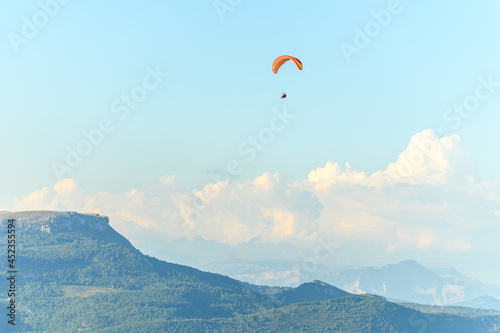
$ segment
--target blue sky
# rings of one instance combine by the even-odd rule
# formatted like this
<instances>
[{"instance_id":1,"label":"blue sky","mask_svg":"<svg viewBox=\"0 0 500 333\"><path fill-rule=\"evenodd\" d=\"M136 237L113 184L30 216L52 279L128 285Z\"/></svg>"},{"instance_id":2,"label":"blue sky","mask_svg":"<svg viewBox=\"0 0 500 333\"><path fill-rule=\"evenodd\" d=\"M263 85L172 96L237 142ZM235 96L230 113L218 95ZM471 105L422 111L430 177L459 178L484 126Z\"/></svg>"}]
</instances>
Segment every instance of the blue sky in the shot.
<instances>
[{"instance_id":1,"label":"blue sky","mask_svg":"<svg viewBox=\"0 0 500 333\"><path fill-rule=\"evenodd\" d=\"M213 181L206 171L221 169L232 159L243 163L239 181L251 180L265 173L280 173L291 183L305 179L311 171L331 161L344 165L348 161L354 169L371 174L396 161L414 135L427 129L442 128L444 136L457 134L468 148L476 167L475 178L491 181L500 181L498 148L500 140L496 125L500 123L500 90L492 92L468 117L459 117L460 125L444 118L447 111L473 94L483 78L500 81L499 2L483 0L469 3L420 1L320 2L282 1L219 1L232 8L220 16L212 1L183 2L135 1L69 1L31 38L17 48L12 45L12 33L22 36L22 27L42 10L38 1L15 2L2 0L0 19L0 76L1 144L3 160L0 166L0 208L13 209L17 200L43 188L54 186L59 180L53 170L53 162L65 162L67 146L75 148L84 138L82 131L97 128L101 119L110 118L116 128L65 178L75 178L88 193L123 193L133 188L154 192L161 177L175 174L176 183L187 191L202 188ZM238 152L239 145L268 125L274 110L285 108L297 117L249 163ZM112 111L112 103L141 83L150 68L157 68L170 74L125 120ZM355 46L356 28L363 30L374 20L373 12L388 11L392 6L399 8L388 24L370 37L370 43L347 61L341 49L342 42ZM271 62L281 54L290 54L302 60L305 70L299 71L288 63L277 76L271 72ZM287 100L279 100L284 84L288 94Z\"/></svg>"}]
</instances>

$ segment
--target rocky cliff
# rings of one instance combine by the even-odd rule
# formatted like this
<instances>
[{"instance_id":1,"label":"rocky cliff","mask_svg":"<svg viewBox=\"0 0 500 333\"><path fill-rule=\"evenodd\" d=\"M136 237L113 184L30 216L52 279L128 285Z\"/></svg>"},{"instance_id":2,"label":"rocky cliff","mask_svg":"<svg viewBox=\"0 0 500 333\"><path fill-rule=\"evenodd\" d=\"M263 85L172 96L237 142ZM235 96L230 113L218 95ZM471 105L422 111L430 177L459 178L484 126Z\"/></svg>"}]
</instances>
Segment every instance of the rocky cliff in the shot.
<instances>
[{"instance_id":1,"label":"rocky cliff","mask_svg":"<svg viewBox=\"0 0 500 333\"><path fill-rule=\"evenodd\" d=\"M108 217L97 214L82 214L74 212L37 211L15 212L4 212L0 212L0 230L6 229L8 224L9 219L16 219L16 229L20 230L25 229L38 229L49 233L72 230L76 227L87 227L94 230L103 231L109 228L109 221Z\"/></svg>"}]
</instances>

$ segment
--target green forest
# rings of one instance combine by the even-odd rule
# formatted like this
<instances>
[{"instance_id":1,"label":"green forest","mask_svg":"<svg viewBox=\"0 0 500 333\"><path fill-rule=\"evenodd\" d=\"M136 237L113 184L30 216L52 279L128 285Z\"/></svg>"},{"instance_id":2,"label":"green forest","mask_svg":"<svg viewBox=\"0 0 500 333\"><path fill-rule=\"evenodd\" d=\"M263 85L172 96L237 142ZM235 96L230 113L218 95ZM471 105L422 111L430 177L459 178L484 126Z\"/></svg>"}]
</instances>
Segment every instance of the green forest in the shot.
<instances>
[{"instance_id":1,"label":"green forest","mask_svg":"<svg viewBox=\"0 0 500 333\"><path fill-rule=\"evenodd\" d=\"M33 332L278 332L500 332L500 315L493 313L476 314L472 313L431 314L389 302L381 297L352 295L334 287L322 284L322 288L334 288L335 292L327 296L315 287L314 292L306 284L296 288L267 288L263 286L252 286L221 275L204 272L185 266L164 262L143 254L110 227L102 232L81 226L70 231L49 233L29 228L17 231L17 251L16 262L18 273L16 300L17 314L15 331ZM1 332L12 329L5 318L0 324ZM2 280L1 289L7 291L7 281ZM2 271L7 271L7 258L2 263ZM6 306L8 299L2 298Z\"/></svg>"}]
</instances>

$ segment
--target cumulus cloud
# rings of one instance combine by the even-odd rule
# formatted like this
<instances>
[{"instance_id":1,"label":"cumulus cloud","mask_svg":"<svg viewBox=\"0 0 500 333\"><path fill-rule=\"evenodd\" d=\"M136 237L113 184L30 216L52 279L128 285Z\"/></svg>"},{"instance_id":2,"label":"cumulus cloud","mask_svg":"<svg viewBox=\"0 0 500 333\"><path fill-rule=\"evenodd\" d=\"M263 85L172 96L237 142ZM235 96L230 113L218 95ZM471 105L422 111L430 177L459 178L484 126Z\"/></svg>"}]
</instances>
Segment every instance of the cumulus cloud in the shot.
<instances>
[{"instance_id":1,"label":"cumulus cloud","mask_svg":"<svg viewBox=\"0 0 500 333\"><path fill-rule=\"evenodd\" d=\"M320 167L310 172L307 181L317 190L327 190L337 184L356 184L381 188L401 183L414 184L444 184L466 182L472 174L474 168L467 148L457 135L439 138L433 130L429 129L412 136L408 146L399 156L396 162L389 164L385 170L378 171L370 175L353 170L349 162L342 168L339 164L328 161L324 167Z\"/></svg>"},{"instance_id":2,"label":"cumulus cloud","mask_svg":"<svg viewBox=\"0 0 500 333\"><path fill-rule=\"evenodd\" d=\"M470 242L457 240L458 241L454 241L448 244L447 248L452 251L459 251L466 252L471 250L472 249L472 245Z\"/></svg>"},{"instance_id":3,"label":"cumulus cloud","mask_svg":"<svg viewBox=\"0 0 500 333\"><path fill-rule=\"evenodd\" d=\"M83 203L87 200L85 194L74 179L65 179L55 184L53 187L45 187L28 195L20 200L16 200L16 208L19 210L64 210L69 208L67 207L81 207Z\"/></svg>"},{"instance_id":4,"label":"cumulus cloud","mask_svg":"<svg viewBox=\"0 0 500 333\"><path fill-rule=\"evenodd\" d=\"M438 138L434 131L429 129L415 135L411 139L410 143L405 151L400 154L398 160L388 166L386 171L387 175L402 182L416 184L447 184L451 182L458 182L465 181L469 175L473 173L473 165L471 160L469 151L463 143L458 135L455 135Z\"/></svg>"},{"instance_id":5,"label":"cumulus cloud","mask_svg":"<svg viewBox=\"0 0 500 333\"><path fill-rule=\"evenodd\" d=\"M497 248L495 237L489 238L484 234L498 234L500 227L497 217L500 213L500 183L475 181L473 177L474 168L467 148L457 135L438 137L431 129L413 135L408 145L395 162L370 175L353 169L349 163L342 165L329 161L323 166L311 171L306 179L290 184L282 175L266 173L252 180L233 182L223 181L207 185L203 189L188 191L179 186L172 175L162 177L154 191L134 189L120 195L104 192L90 195L76 179L67 179L32 193L16 201L15 210L49 209L99 213L110 216L113 226L133 241L155 237L168 240L199 235L205 238L233 245L258 236L265 242L287 241L299 243L313 240L319 236L331 236L338 244L363 244L365 255L381 256L434 251L454 253Z\"/></svg>"},{"instance_id":6,"label":"cumulus cloud","mask_svg":"<svg viewBox=\"0 0 500 333\"><path fill-rule=\"evenodd\" d=\"M66 179L57 183L52 187L44 188L16 201L15 210L67 210L98 213L110 216L117 229L134 238L138 231L150 230L168 240L184 237L193 237L197 235L224 243L236 244L259 236L265 241L298 240L307 240L315 237L314 221L318 218L321 206L317 199L310 193L297 187L291 186L278 174L264 174L251 181L236 183L221 182L207 185L204 189L190 192L182 189L176 184L174 176L164 176L159 181L159 191L155 192L133 189L123 194L113 194L105 192L94 194L87 194L76 179Z\"/></svg>"}]
</instances>

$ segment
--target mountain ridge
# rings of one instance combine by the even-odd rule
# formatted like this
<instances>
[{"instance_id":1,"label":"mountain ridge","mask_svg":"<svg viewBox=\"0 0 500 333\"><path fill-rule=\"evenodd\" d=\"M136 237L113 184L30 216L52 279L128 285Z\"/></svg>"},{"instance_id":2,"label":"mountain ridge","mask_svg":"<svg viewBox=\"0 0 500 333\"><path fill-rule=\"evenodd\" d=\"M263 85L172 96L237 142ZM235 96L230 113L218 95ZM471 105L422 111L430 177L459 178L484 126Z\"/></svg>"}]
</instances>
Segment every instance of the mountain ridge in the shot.
<instances>
[{"instance_id":1,"label":"mountain ridge","mask_svg":"<svg viewBox=\"0 0 500 333\"><path fill-rule=\"evenodd\" d=\"M201 271L191 267L166 262L143 254L110 226L101 231L82 221L99 220L104 217L74 213L34 213L28 214L5 213L0 218L16 218L16 223L22 227L16 231L16 241L19 247L18 262L23 282L19 288L19 328L25 332L52 331L135 332L167 331L172 332L208 332L252 330L259 332L279 331L294 332L306 331L362 332L366 331L389 332L417 332L419 327L408 320L422 315L417 311L401 307L382 298L369 295L343 295L344 291L321 281L312 281L292 289L251 288L238 281L226 276ZM445 318L431 317L434 321L427 324L436 332L448 332L455 327L478 327L477 332L493 332L500 316L482 316L477 319L447 314ZM57 222L61 215L71 219L69 226L47 230L39 227ZM299 296L280 300L277 293ZM5 321L0 321L0 330L5 331ZM0 288L6 288L6 281L0 281ZM0 260L0 268L5 270L5 262ZM6 235L3 231L3 242Z\"/></svg>"},{"instance_id":2,"label":"mountain ridge","mask_svg":"<svg viewBox=\"0 0 500 333\"><path fill-rule=\"evenodd\" d=\"M4 223L10 219L16 219L16 228L20 229L31 228L40 228L41 231L50 232L55 231L72 230L73 227L80 226L84 226L101 231L106 230L109 226L109 217L100 215L101 214L69 212L53 211L32 211L12 212L2 211L0 214L0 222L1 228L5 228L7 223Z\"/></svg>"}]
</instances>

